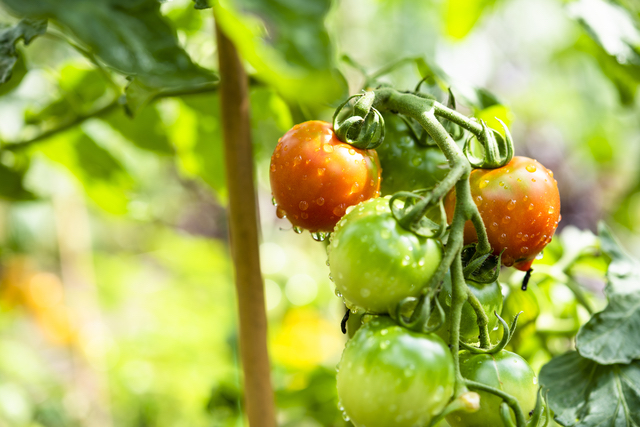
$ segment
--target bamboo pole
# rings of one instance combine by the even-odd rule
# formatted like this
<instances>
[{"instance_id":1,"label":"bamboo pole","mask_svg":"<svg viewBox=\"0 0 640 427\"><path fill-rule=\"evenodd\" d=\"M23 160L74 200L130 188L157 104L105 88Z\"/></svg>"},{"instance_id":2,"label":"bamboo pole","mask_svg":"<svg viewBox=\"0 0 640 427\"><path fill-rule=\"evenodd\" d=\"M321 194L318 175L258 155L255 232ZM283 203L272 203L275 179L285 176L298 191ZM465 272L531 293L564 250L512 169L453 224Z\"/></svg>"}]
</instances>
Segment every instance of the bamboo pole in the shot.
<instances>
[{"instance_id":1,"label":"bamboo pole","mask_svg":"<svg viewBox=\"0 0 640 427\"><path fill-rule=\"evenodd\" d=\"M244 375L245 408L251 427L276 427L276 421L266 337L267 327L263 283L260 269L258 244L259 238L257 206L253 175L253 159L250 133L248 79L235 47L216 25L216 34L220 73L220 93L227 187L229 195L229 224L231 252L234 264L239 317L240 352Z\"/></svg>"}]
</instances>

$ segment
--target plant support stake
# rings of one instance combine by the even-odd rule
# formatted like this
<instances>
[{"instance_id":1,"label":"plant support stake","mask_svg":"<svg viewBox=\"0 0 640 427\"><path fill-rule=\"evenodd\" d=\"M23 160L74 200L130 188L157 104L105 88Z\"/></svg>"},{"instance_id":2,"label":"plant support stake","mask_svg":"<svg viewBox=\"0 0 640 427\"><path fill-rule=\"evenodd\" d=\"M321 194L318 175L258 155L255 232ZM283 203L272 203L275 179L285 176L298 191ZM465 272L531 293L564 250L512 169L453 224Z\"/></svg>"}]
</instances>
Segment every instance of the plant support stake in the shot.
<instances>
[{"instance_id":1,"label":"plant support stake","mask_svg":"<svg viewBox=\"0 0 640 427\"><path fill-rule=\"evenodd\" d=\"M237 52L231 42L216 25L216 33L220 73L220 95L226 176L229 198L229 216L230 246L234 264L239 316L239 343L244 375L244 393L246 413L252 427L276 427L274 403L267 346L267 325L263 284L260 268L258 238L258 219L253 174L253 160L250 134L248 80Z\"/></svg>"}]
</instances>

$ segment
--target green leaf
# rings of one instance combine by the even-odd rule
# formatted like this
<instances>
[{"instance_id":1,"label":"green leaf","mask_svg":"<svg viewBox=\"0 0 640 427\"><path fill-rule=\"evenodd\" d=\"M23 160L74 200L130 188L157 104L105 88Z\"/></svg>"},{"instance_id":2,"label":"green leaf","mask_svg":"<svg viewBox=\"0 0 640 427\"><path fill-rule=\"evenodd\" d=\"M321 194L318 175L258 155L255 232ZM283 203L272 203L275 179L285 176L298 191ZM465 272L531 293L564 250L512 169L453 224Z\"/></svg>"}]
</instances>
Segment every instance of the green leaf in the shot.
<instances>
[{"instance_id":1,"label":"green leaf","mask_svg":"<svg viewBox=\"0 0 640 427\"><path fill-rule=\"evenodd\" d=\"M106 117L105 121L109 123L113 129L120 133L129 141L140 148L160 154L173 154L174 150L169 141L164 126L156 108L152 104L139 111L135 118L128 117L122 110L116 110Z\"/></svg>"},{"instance_id":2,"label":"green leaf","mask_svg":"<svg viewBox=\"0 0 640 427\"><path fill-rule=\"evenodd\" d=\"M6 83L11 78L14 67L19 58L19 54L15 46L18 41L22 39L27 46L36 36L46 33L47 21L39 19L24 19L14 26L0 31L0 85Z\"/></svg>"},{"instance_id":3,"label":"green leaf","mask_svg":"<svg viewBox=\"0 0 640 427\"><path fill-rule=\"evenodd\" d=\"M8 200L21 201L31 200L35 199L35 195L24 188L23 182L24 176L26 171L18 171L8 167L1 163L0 164L0 198Z\"/></svg>"},{"instance_id":4,"label":"green leaf","mask_svg":"<svg viewBox=\"0 0 640 427\"><path fill-rule=\"evenodd\" d=\"M627 365L614 365L604 366L582 357L577 352L573 351L553 359L542 368L539 379L544 389L549 389L548 402L555 415L555 420L563 426L598 427L602 426L631 427L640 425L640 360Z\"/></svg>"},{"instance_id":5,"label":"green leaf","mask_svg":"<svg viewBox=\"0 0 640 427\"><path fill-rule=\"evenodd\" d=\"M568 9L571 16L580 23L589 37L584 37L578 40L576 48L589 54L595 58L604 74L608 77L618 90L622 104L632 106L640 80L640 30L632 15L621 7L601 0L580 0L569 5Z\"/></svg>"},{"instance_id":6,"label":"green leaf","mask_svg":"<svg viewBox=\"0 0 640 427\"><path fill-rule=\"evenodd\" d=\"M462 39L471 31L484 12L496 3L496 0L448 0L445 10L445 29L447 34L457 39Z\"/></svg>"},{"instance_id":7,"label":"green leaf","mask_svg":"<svg viewBox=\"0 0 640 427\"><path fill-rule=\"evenodd\" d=\"M217 81L217 77L211 72L196 65L179 45L175 32L160 14L160 3L156 0L95 0L91 1L71 0L1 0L11 9L22 16L51 18L70 31L82 45L115 70L130 77L131 81L126 90L129 111L133 114L155 95L164 91L179 91L209 85Z\"/></svg>"},{"instance_id":8,"label":"green leaf","mask_svg":"<svg viewBox=\"0 0 640 427\"><path fill-rule=\"evenodd\" d=\"M87 135L78 131L64 133L52 138L46 143L38 145L36 149L44 154L50 159L62 165L72 173L84 187L87 194L97 205L106 211L115 214L126 214L129 200L128 193L133 186L133 180L119 160L115 158L112 154Z\"/></svg>"},{"instance_id":9,"label":"green leaf","mask_svg":"<svg viewBox=\"0 0 640 427\"><path fill-rule=\"evenodd\" d=\"M602 311L594 315L579 331L576 338L576 347L582 356L605 365L619 363L630 363L633 359L640 359L640 340L636 339L640 330L640 264L624 252L617 243L604 223L599 223L599 231L602 249L611 259L607 274L608 281L605 291L608 301L607 307Z\"/></svg>"},{"instance_id":10,"label":"green leaf","mask_svg":"<svg viewBox=\"0 0 640 427\"><path fill-rule=\"evenodd\" d=\"M256 73L256 77L275 87L287 99L312 104L334 103L347 97L346 81L335 68L333 48L324 22L331 6L331 0L308 1L304 0L223 0L215 3L214 7L217 24L234 43L243 58L250 63Z\"/></svg>"}]
</instances>

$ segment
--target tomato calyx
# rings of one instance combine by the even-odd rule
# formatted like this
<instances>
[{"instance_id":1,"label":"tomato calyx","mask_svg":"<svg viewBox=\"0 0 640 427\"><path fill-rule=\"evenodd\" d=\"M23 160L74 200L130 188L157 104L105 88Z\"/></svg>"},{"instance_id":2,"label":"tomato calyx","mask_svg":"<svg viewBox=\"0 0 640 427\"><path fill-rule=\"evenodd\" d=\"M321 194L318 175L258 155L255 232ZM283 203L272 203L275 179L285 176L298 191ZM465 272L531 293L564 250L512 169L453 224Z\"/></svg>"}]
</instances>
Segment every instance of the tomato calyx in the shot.
<instances>
[{"instance_id":1,"label":"tomato calyx","mask_svg":"<svg viewBox=\"0 0 640 427\"><path fill-rule=\"evenodd\" d=\"M463 270L464 278L478 283L485 284L492 283L498 280L500 269L502 254L504 250L497 255L490 253L482 253L477 250L477 241L465 246L462 250L461 255L463 266Z\"/></svg>"},{"instance_id":2,"label":"tomato calyx","mask_svg":"<svg viewBox=\"0 0 640 427\"><path fill-rule=\"evenodd\" d=\"M430 238L442 238L448 228L443 199L434 200L428 190L419 190L414 192L398 192L392 195L389 201L389 206L394 217L401 227L419 236ZM438 223L424 216L428 210L437 203L439 210L440 222ZM396 200L404 198L404 205L400 208L396 202ZM427 192L426 196L419 195L422 192Z\"/></svg>"},{"instance_id":3,"label":"tomato calyx","mask_svg":"<svg viewBox=\"0 0 640 427\"><path fill-rule=\"evenodd\" d=\"M362 94L354 95L349 98L336 109L333 118L333 127L338 139L360 149L373 149L379 146L384 140L385 132L384 119L381 113L372 106L375 99L375 93L372 91L367 91ZM349 102L353 99L357 99L350 111L343 113L343 109L348 106Z\"/></svg>"},{"instance_id":4,"label":"tomato calyx","mask_svg":"<svg viewBox=\"0 0 640 427\"><path fill-rule=\"evenodd\" d=\"M483 131L475 137L481 144L484 152L481 157L475 155L472 151L472 144L475 136L471 136L466 142L463 151L469 162L474 168L493 169L501 167L509 163L514 155L514 146L512 137L506 125L500 119L496 118L503 128L505 133L504 137L498 131L487 126L485 122L481 120L480 123Z\"/></svg>"},{"instance_id":5,"label":"tomato calyx","mask_svg":"<svg viewBox=\"0 0 640 427\"><path fill-rule=\"evenodd\" d=\"M408 297L399 302L396 306L395 310L391 311L390 315L398 324L410 330L426 334L439 330L445 322L445 313L437 296L440 289L430 288L419 297ZM434 307L436 310L437 319L435 323L430 323L431 316L434 312ZM411 313L409 317L404 316L409 313Z\"/></svg>"}]
</instances>

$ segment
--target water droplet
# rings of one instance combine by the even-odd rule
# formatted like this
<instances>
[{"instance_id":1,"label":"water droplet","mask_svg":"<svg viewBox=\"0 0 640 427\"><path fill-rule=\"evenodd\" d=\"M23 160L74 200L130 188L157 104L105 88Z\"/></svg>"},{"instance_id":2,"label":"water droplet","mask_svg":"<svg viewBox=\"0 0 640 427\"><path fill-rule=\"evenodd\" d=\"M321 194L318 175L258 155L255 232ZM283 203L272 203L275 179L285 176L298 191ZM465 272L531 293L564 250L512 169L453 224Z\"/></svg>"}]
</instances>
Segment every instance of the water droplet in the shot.
<instances>
[{"instance_id":1,"label":"water droplet","mask_svg":"<svg viewBox=\"0 0 640 427\"><path fill-rule=\"evenodd\" d=\"M327 153L332 153L334 151L334 147L332 145L328 144L324 144L323 146L323 150Z\"/></svg>"},{"instance_id":2,"label":"water droplet","mask_svg":"<svg viewBox=\"0 0 640 427\"><path fill-rule=\"evenodd\" d=\"M335 295L340 298L343 296L341 292L337 289L335 289ZM332 280L330 276L331 281L333 281L333 278Z\"/></svg>"},{"instance_id":3,"label":"water droplet","mask_svg":"<svg viewBox=\"0 0 640 427\"><path fill-rule=\"evenodd\" d=\"M503 181L500 181L499 184L499 186L503 187L505 184Z\"/></svg>"},{"instance_id":4,"label":"water droplet","mask_svg":"<svg viewBox=\"0 0 640 427\"><path fill-rule=\"evenodd\" d=\"M333 210L333 214L337 216L342 216L343 212L343 205L338 205L340 206L336 206Z\"/></svg>"},{"instance_id":5,"label":"water droplet","mask_svg":"<svg viewBox=\"0 0 640 427\"><path fill-rule=\"evenodd\" d=\"M484 180L479 183L479 188L482 189L486 187L489 183L489 180Z\"/></svg>"},{"instance_id":6,"label":"water droplet","mask_svg":"<svg viewBox=\"0 0 640 427\"><path fill-rule=\"evenodd\" d=\"M276 170L276 166L275 164L271 164L270 169L271 172L275 172Z\"/></svg>"},{"instance_id":7,"label":"water droplet","mask_svg":"<svg viewBox=\"0 0 640 427\"><path fill-rule=\"evenodd\" d=\"M324 168L318 168L317 171L317 175L319 176L323 176L325 173L326 169Z\"/></svg>"},{"instance_id":8,"label":"water droplet","mask_svg":"<svg viewBox=\"0 0 640 427\"><path fill-rule=\"evenodd\" d=\"M497 222L493 222L490 226L490 229L494 231L497 230L498 226L498 223Z\"/></svg>"},{"instance_id":9,"label":"water droplet","mask_svg":"<svg viewBox=\"0 0 640 427\"><path fill-rule=\"evenodd\" d=\"M300 201L299 204L299 206L300 210L304 211L308 209L309 205L308 202L304 201Z\"/></svg>"},{"instance_id":10,"label":"water droplet","mask_svg":"<svg viewBox=\"0 0 640 427\"><path fill-rule=\"evenodd\" d=\"M543 259L543 252L541 252L534 258L537 260Z\"/></svg>"},{"instance_id":11,"label":"water droplet","mask_svg":"<svg viewBox=\"0 0 640 427\"><path fill-rule=\"evenodd\" d=\"M304 219L308 219L309 215L305 212L302 212L304 213L301 213L301 218Z\"/></svg>"},{"instance_id":12,"label":"water droplet","mask_svg":"<svg viewBox=\"0 0 640 427\"><path fill-rule=\"evenodd\" d=\"M509 223L511 218L510 216L506 216L502 219L502 223L505 224Z\"/></svg>"},{"instance_id":13,"label":"water droplet","mask_svg":"<svg viewBox=\"0 0 640 427\"><path fill-rule=\"evenodd\" d=\"M534 209L534 205L535 204L531 203L528 208L528 210L532 210Z\"/></svg>"},{"instance_id":14,"label":"water droplet","mask_svg":"<svg viewBox=\"0 0 640 427\"><path fill-rule=\"evenodd\" d=\"M548 210L548 214L550 214L550 215L554 213L555 211L554 207L552 206L550 206Z\"/></svg>"},{"instance_id":15,"label":"water droplet","mask_svg":"<svg viewBox=\"0 0 640 427\"><path fill-rule=\"evenodd\" d=\"M507 205L507 209L510 211L514 210L516 206L517 201L514 199L513 199L509 201Z\"/></svg>"},{"instance_id":16,"label":"water droplet","mask_svg":"<svg viewBox=\"0 0 640 427\"><path fill-rule=\"evenodd\" d=\"M536 171L537 169L535 165L531 164L526 166L526 170L531 173L537 172Z\"/></svg>"},{"instance_id":17,"label":"water droplet","mask_svg":"<svg viewBox=\"0 0 640 427\"><path fill-rule=\"evenodd\" d=\"M519 232L516 234L516 238L520 240L522 239L523 234L522 232Z\"/></svg>"},{"instance_id":18,"label":"water droplet","mask_svg":"<svg viewBox=\"0 0 640 427\"><path fill-rule=\"evenodd\" d=\"M417 166L421 165L423 161L421 157L416 156L416 157L413 158L412 161L413 166Z\"/></svg>"},{"instance_id":19,"label":"water droplet","mask_svg":"<svg viewBox=\"0 0 640 427\"><path fill-rule=\"evenodd\" d=\"M295 226L294 225L293 230L296 234L301 234L303 232L302 228L298 227L299 226Z\"/></svg>"},{"instance_id":20,"label":"water droplet","mask_svg":"<svg viewBox=\"0 0 640 427\"><path fill-rule=\"evenodd\" d=\"M345 213L346 214L350 213L355 207L356 206L350 206L346 208Z\"/></svg>"},{"instance_id":21,"label":"water droplet","mask_svg":"<svg viewBox=\"0 0 640 427\"><path fill-rule=\"evenodd\" d=\"M531 179L532 182L536 182L536 179L534 178Z\"/></svg>"},{"instance_id":22,"label":"water droplet","mask_svg":"<svg viewBox=\"0 0 640 427\"><path fill-rule=\"evenodd\" d=\"M529 236L528 234L524 234L524 236L522 238L523 241L525 242L529 240Z\"/></svg>"},{"instance_id":23,"label":"water droplet","mask_svg":"<svg viewBox=\"0 0 640 427\"><path fill-rule=\"evenodd\" d=\"M358 182L354 182L351 188L350 193L351 194L358 192L359 187L359 183Z\"/></svg>"},{"instance_id":24,"label":"water droplet","mask_svg":"<svg viewBox=\"0 0 640 427\"><path fill-rule=\"evenodd\" d=\"M521 182L522 181L521 178L517 178L517 182Z\"/></svg>"},{"instance_id":25,"label":"water droplet","mask_svg":"<svg viewBox=\"0 0 640 427\"><path fill-rule=\"evenodd\" d=\"M549 170L548 169L549 176L553 178L554 176L553 171Z\"/></svg>"},{"instance_id":26,"label":"water droplet","mask_svg":"<svg viewBox=\"0 0 640 427\"><path fill-rule=\"evenodd\" d=\"M525 195L523 199L524 202L527 202L529 198L528 195Z\"/></svg>"},{"instance_id":27,"label":"water droplet","mask_svg":"<svg viewBox=\"0 0 640 427\"><path fill-rule=\"evenodd\" d=\"M500 243L504 243L506 241L507 235L504 233L499 236L499 241Z\"/></svg>"},{"instance_id":28,"label":"water droplet","mask_svg":"<svg viewBox=\"0 0 640 427\"><path fill-rule=\"evenodd\" d=\"M273 206L277 206L277 202L275 197L272 196L272 197L271 201Z\"/></svg>"},{"instance_id":29,"label":"water droplet","mask_svg":"<svg viewBox=\"0 0 640 427\"><path fill-rule=\"evenodd\" d=\"M286 217L286 213L283 208L277 207L276 212L276 216L281 219Z\"/></svg>"},{"instance_id":30,"label":"water droplet","mask_svg":"<svg viewBox=\"0 0 640 427\"><path fill-rule=\"evenodd\" d=\"M520 249L520 250L523 254L528 252L529 248L525 246Z\"/></svg>"},{"instance_id":31,"label":"water droplet","mask_svg":"<svg viewBox=\"0 0 640 427\"><path fill-rule=\"evenodd\" d=\"M348 151L350 155L355 155L356 151L355 153L355 149L351 148Z\"/></svg>"}]
</instances>

